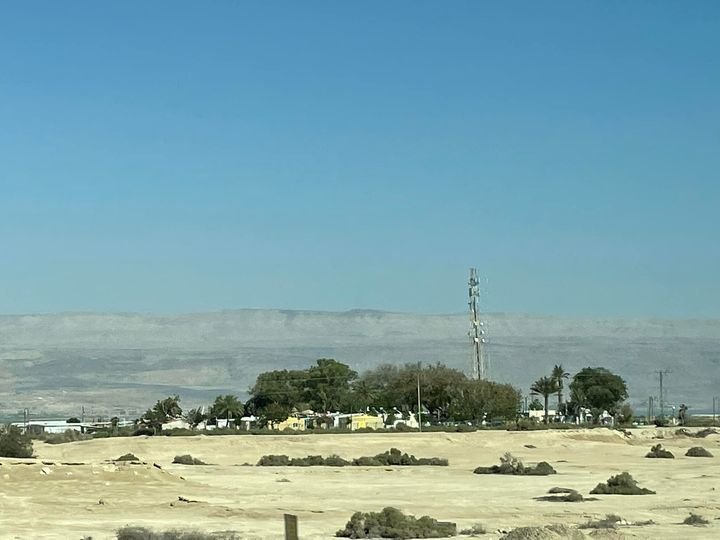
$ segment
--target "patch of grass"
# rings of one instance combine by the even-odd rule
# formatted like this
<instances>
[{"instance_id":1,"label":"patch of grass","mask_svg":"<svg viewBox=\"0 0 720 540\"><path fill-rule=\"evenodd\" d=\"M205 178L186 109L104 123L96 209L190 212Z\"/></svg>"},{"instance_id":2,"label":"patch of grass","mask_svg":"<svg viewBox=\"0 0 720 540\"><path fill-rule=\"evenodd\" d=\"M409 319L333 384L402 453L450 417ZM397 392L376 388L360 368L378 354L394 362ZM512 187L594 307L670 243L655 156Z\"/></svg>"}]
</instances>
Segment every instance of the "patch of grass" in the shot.
<instances>
[{"instance_id":1,"label":"patch of grass","mask_svg":"<svg viewBox=\"0 0 720 540\"><path fill-rule=\"evenodd\" d=\"M476 474L494 474L517 475L546 476L557 473L549 463L543 461L534 466L527 466L520 460L509 453L505 453L500 459L500 465L495 465L488 467L479 466L473 472Z\"/></svg>"},{"instance_id":2,"label":"patch of grass","mask_svg":"<svg viewBox=\"0 0 720 540\"><path fill-rule=\"evenodd\" d=\"M457 528L455 523L445 522L440 522L428 516L424 516L418 519L413 516L403 514L399 509L387 507L380 512L372 512L368 513L356 512L347 523L344 529L337 532L336 536L356 539L381 538L409 539L414 538L443 538L457 535Z\"/></svg>"},{"instance_id":3,"label":"patch of grass","mask_svg":"<svg viewBox=\"0 0 720 540\"><path fill-rule=\"evenodd\" d=\"M233 533L207 533L196 531L185 531L173 530L157 532L145 527L127 526L117 530L117 539L120 540L240 540L240 537Z\"/></svg>"},{"instance_id":4,"label":"patch of grass","mask_svg":"<svg viewBox=\"0 0 720 540\"><path fill-rule=\"evenodd\" d=\"M702 447L692 447L686 452L685 456L692 457L705 457L712 458L713 454L706 449Z\"/></svg>"},{"instance_id":5,"label":"patch of grass","mask_svg":"<svg viewBox=\"0 0 720 540\"><path fill-rule=\"evenodd\" d=\"M671 452L663 448L662 444L657 444L652 446L650 452L644 457L649 458L669 458L671 459L675 457Z\"/></svg>"},{"instance_id":6,"label":"patch of grass","mask_svg":"<svg viewBox=\"0 0 720 540\"><path fill-rule=\"evenodd\" d=\"M699 515L695 514L691 512L690 514L683 522L684 525L698 526L702 526L709 525L710 521Z\"/></svg>"},{"instance_id":7,"label":"patch of grass","mask_svg":"<svg viewBox=\"0 0 720 540\"><path fill-rule=\"evenodd\" d=\"M589 493L593 494L606 494L629 495L640 495L655 494L655 492L646 488L640 488L636 480L626 471L618 475L611 476L606 483L600 483Z\"/></svg>"},{"instance_id":8,"label":"patch of grass","mask_svg":"<svg viewBox=\"0 0 720 540\"><path fill-rule=\"evenodd\" d=\"M623 518L615 514L607 514L604 518L593 520L592 519L585 523L579 526L580 529L615 529L623 522Z\"/></svg>"},{"instance_id":9,"label":"patch of grass","mask_svg":"<svg viewBox=\"0 0 720 540\"><path fill-rule=\"evenodd\" d=\"M179 455L174 457L173 463L177 464L190 465L208 465L203 461L193 457L188 454L186 455Z\"/></svg>"},{"instance_id":10,"label":"patch of grass","mask_svg":"<svg viewBox=\"0 0 720 540\"><path fill-rule=\"evenodd\" d=\"M127 453L114 460L115 461L132 461L136 462L140 461L140 459L132 453Z\"/></svg>"}]
</instances>

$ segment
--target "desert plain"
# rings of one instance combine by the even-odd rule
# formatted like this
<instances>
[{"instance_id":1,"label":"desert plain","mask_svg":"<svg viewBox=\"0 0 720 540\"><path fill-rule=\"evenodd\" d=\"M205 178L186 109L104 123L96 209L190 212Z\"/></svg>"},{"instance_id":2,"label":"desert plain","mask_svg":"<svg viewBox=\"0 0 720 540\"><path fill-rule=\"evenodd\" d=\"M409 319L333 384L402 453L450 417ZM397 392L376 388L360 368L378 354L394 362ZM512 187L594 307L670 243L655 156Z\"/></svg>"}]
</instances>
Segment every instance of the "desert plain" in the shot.
<instances>
[{"instance_id":1,"label":"desert plain","mask_svg":"<svg viewBox=\"0 0 720 540\"><path fill-rule=\"evenodd\" d=\"M425 515L457 523L460 530L481 522L487 530L486 539L502 538L503 532L517 527L560 523L573 526L613 513L627 521L613 538L704 539L720 538L720 434L698 439L676 434L674 429L639 428L625 432L606 429L586 429L521 432L485 431L470 433L391 433L108 438L53 445L35 441L36 460L0 458L0 539L111 539L118 528L133 524L158 529L191 529L205 531L234 531L242 539L283 539L283 513L297 514L301 540L331 539L355 511L378 511L389 505L416 516ZM380 453L394 447L420 457L443 457L449 459L449 467L251 467L265 454L286 454L292 457L336 454L347 459ZM619 472L629 471L641 486L658 492L651 496L598 495L596 500L575 503L538 501L552 486L574 488L586 496L596 484ZM495 464L506 451L528 463L548 461L559 473L551 476L525 477L472 474L475 466ZM644 454L658 441L675 454L675 459L646 459ZM210 464L202 467L172 464L174 456L187 453ZM707 518L711 524L700 528L681 524L691 511ZM693 458L683 455L692 446L704 446L717 457ZM111 461L130 451L145 463L141 464L119 463ZM652 519L652 525L631 526Z\"/></svg>"}]
</instances>

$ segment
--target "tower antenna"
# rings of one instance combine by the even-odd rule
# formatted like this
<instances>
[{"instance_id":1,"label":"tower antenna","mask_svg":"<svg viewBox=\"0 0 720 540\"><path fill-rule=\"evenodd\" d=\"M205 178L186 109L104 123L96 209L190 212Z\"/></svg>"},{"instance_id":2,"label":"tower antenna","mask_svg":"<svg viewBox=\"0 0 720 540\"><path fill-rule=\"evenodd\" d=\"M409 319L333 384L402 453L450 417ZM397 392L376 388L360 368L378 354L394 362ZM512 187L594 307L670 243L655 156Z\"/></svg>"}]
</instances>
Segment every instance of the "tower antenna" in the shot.
<instances>
[{"instance_id":1,"label":"tower antenna","mask_svg":"<svg viewBox=\"0 0 720 540\"><path fill-rule=\"evenodd\" d=\"M477 268L471 268L468 285L469 299L469 306L471 325L469 334L472 350L472 375L475 380L484 379L487 377L487 371L488 365L486 348L487 338L487 325L485 321L480 320L479 305L480 289Z\"/></svg>"}]
</instances>

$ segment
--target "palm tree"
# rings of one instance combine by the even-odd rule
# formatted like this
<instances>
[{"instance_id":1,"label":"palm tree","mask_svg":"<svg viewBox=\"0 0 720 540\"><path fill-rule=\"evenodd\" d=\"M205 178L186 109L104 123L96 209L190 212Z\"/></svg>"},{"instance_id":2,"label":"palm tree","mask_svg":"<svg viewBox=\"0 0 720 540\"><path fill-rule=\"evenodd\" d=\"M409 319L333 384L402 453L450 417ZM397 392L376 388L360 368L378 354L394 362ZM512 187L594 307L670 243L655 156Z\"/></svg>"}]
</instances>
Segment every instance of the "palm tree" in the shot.
<instances>
[{"instance_id":1,"label":"palm tree","mask_svg":"<svg viewBox=\"0 0 720 540\"><path fill-rule=\"evenodd\" d=\"M544 423L548 424L548 406L549 396L558 391L557 381L551 377L541 377L530 387L531 393L542 395L544 399Z\"/></svg>"},{"instance_id":2,"label":"palm tree","mask_svg":"<svg viewBox=\"0 0 720 540\"><path fill-rule=\"evenodd\" d=\"M235 395L220 395L216 397L211 409L211 417L216 419L224 417L228 422L227 428L229 426L229 419L241 416L244 410L242 402Z\"/></svg>"},{"instance_id":3,"label":"palm tree","mask_svg":"<svg viewBox=\"0 0 720 540\"><path fill-rule=\"evenodd\" d=\"M563 403L563 394L564 384L563 379L569 379L570 374L564 370L563 366L561 365L555 365L553 369L551 374L551 378L554 379L558 387L557 391L558 401L558 409Z\"/></svg>"}]
</instances>

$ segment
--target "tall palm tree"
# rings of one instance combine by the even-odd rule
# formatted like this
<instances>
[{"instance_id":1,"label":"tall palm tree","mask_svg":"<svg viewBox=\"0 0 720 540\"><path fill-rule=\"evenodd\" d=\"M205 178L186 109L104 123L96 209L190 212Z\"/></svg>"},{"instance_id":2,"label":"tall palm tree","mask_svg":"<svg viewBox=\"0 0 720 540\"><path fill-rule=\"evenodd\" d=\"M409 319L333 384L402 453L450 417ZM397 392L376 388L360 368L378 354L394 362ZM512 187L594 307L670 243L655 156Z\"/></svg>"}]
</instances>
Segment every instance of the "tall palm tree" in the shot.
<instances>
[{"instance_id":1,"label":"tall palm tree","mask_svg":"<svg viewBox=\"0 0 720 540\"><path fill-rule=\"evenodd\" d=\"M563 380L569 378L570 374L564 370L563 366L561 365L555 365L553 369L551 374L551 378L554 379L558 387L557 391L558 403L558 409L563 403L563 394L564 384Z\"/></svg>"},{"instance_id":2,"label":"tall palm tree","mask_svg":"<svg viewBox=\"0 0 720 540\"><path fill-rule=\"evenodd\" d=\"M542 377L534 382L530 389L532 394L542 395L544 399L544 423L548 424L548 406L549 396L558 391L557 381L551 377Z\"/></svg>"},{"instance_id":3,"label":"tall palm tree","mask_svg":"<svg viewBox=\"0 0 720 540\"><path fill-rule=\"evenodd\" d=\"M211 417L216 418L225 418L228 422L228 428L230 418L237 418L242 415L244 408L242 403L235 395L219 395L216 398L211 408Z\"/></svg>"}]
</instances>

